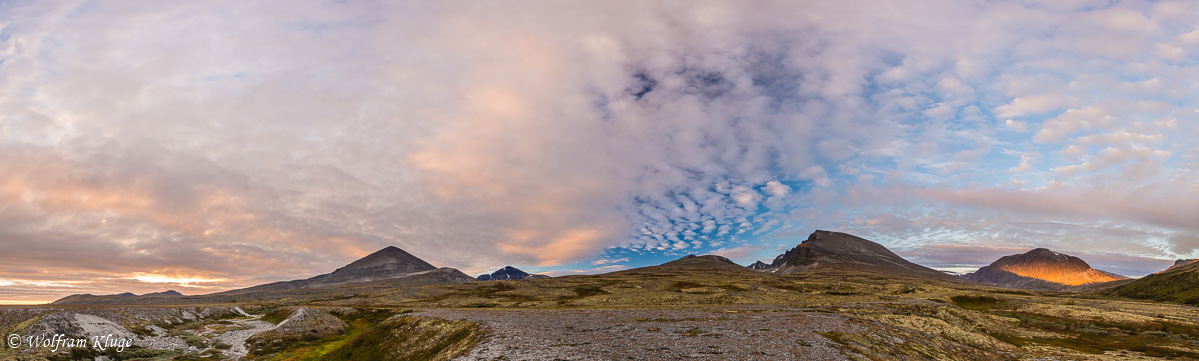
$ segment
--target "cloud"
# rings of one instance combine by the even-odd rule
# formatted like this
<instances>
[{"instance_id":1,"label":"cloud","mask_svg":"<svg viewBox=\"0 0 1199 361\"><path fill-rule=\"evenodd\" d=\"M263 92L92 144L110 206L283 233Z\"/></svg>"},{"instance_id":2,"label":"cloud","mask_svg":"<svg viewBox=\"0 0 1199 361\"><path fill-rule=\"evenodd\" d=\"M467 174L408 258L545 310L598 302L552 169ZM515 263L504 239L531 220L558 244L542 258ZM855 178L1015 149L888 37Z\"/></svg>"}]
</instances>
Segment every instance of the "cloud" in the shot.
<instances>
[{"instance_id":1,"label":"cloud","mask_svg":"<svg viewBox=\"0 0 1199 361\"><path fill-rule=\"evenodd\" d=\"M1004 105L997 107L993 110L998 117L1008 118L1039 114L1060 108L1070 103L1071 100L1059 94L1048 93L1014 98L1009 104Z\"/></svg>"},{"instance_id":2,"label":"cloud","mask_svg":"<svg viewBox=\"0 0 1199 361\"><path fill-rule=\"evenodd\" d=\"M621 257L623 258L611 259L599 259L591 261L591 265L599 265L615 263L629 262L629 257Z\"/></svg>"},{"instance_id":3,"label":"cloud","mask_svg":"<svg viewBox=\"0 0 1199 361\"><path fill-rule=\"evenodd\" d=\"M1081 109L1070 109L1058 116L1043 123L1041 130L1037 132L1033 139L1038 142L1048 143L1053 142L1059 142L1075 132L1091 128L1100 124L1109 124L1112 120L1111 114L1102 106L1091 106Z\"/></svg>"},{"instance_id":4,"label":"cloud","mask_svg":"<svg viewBox=\"0 0 1199 361\"><path fill-rule=\"evenodd\" d=\"M198 293L324 273L386 245L397 245L439 266L475 269L497 264L559 265L588 262L612 247L655 255L681 249L701 252L829 227L917 238L916 224L938 232L922 243L985 234L946 205L1013 213L995 222L1039 221L1023 214L1107 217L1122 223L1102 229L1148 225L1167 228L1158 236L1193 230L1191 196L1199 189L1193 172L1196 77L1184 61L1197 42L1187 3L1027 2L935 2L659 3L516 4L292 3L218 1L202 3L11 3L0 17L0 230L0 269L26 299L47 299L82 290L58 286L95 278L87 292L152 291L170 283L142 283L135 273L225 281L187 282ZM1016 178L1030 192L988 188ZM1022 161L1017 165L994 149L1020 149ZM41 271L87 276L44 276Z\"/></svg>"},{"instance_id":5,"label":"cloud","mask_svg":"<svg viewBox=\"0 0 1199 361\"><path fill-rule=\"evenodd\" d=\"M751 263L755 260L754 257L761 256L763 251L768 251L768 245L760 244L754 245L742 245L731 248L723 248L712 251L711 254L722 256L737 261ZM768 257L774 257L772 255Z\"/></svg>"}]
</instances>

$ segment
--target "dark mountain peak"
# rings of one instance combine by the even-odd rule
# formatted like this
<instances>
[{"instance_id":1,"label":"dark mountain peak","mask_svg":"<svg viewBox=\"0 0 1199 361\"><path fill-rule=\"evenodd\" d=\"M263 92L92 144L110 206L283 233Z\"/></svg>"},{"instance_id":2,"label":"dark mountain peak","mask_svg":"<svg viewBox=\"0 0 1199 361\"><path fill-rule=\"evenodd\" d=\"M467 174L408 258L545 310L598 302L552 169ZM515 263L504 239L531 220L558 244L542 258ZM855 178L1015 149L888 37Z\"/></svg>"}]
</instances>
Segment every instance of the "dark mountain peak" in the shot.
<instances>
[{"instance_id":1,"label":"dark mountain peak","mask_svg":"<svg viewBox=\"0 0 1199 361\"><path fill-rule=\"evenodd\" d=\"M820 230L816 230L803 242L797 247L810 247L832 251L861 253L865 254L900 258L885 247L877 243L850 234L838 232Z\"/></svg>"},{"instance_id":2,"label":"dark mountain peak","mask_svg":"<svg viewBox=\"0 0 1199 361\"><path fill-rule=\"evenodd\" d=\"M1071 261L1074 259L1080 259L1076 257L1064 254L1045 248L1036 248L1017 256L1034 257L1049 260L1066 260Z\"/></svg>"},{"instance_id":3,"label":"dark mountain peak","mask_svg":"<svg viewBox=\"0 0 1199 361\"><path fill-rule=\"evenodd\" d=\"M882 245L862 238L845 233L820 230L816 230L804 241L791 250L776 258L770 266L774 267L801 264L811 261L808 256L819 254L834 254L849 257L867 258L872 257L879 257L891 260L906 261Z\"/></svg>"},{"instance_id":4,"label":"dark mountain peak","mask_svg":"<svg viewBox=\"0 0 1199 361\"><path fill-rule=\"evenodd\" d=\"M1122 276L1093 269L1089 264L1080 258L1043 248L1037 248L1021 254L1005 256L971 274L968 279L982 283L1007 287L1048 290L1063 286L1078 286L1086 284L1108 282L1127 278Z\"/></svg>"},{"instance_id":5,"label":"dark mountain peak","mask_svg":"<svg viewBox=\"0 0 1199 361\"><path fill-rule=\"evenodd\" d=\"M1042 265L1047 265L1078 272L1085 271L1091 269L1090 265L1080 258L1050 250L1045 248L1037 248L1021 254L1005 256L991 264L1002 267L1013 266Z\"/></svg>"},{"instance_id":6,"label":"dark mountain peak","mask_svg":"<svg viewBox=\"0 0 1199 361\"><path fill-rule=\"evenodd\" d=\"M130 292L126 292L122 293L113 295L111 296L124 297L134 297L137 295Z\"/></svg>"},{"instance_id":7,"label":"dark mountain peak","mask_svg":"<svg viewBox=\"0 0 1199 361\"><path fill-rule=\"evenodd\" d=\"M353 262L342 268L335 270L330 276L336 276L344 274L348 274L374 272L417 272L437 269L437 268L399 248L394 246L389 246L382 249Z\"/></svg>"},{"instance_id":8,"label":"dark mountain peak","mask_svg":"<svg viewBox=\"0 0 1199 361\"><path fill-rule=\"evenodd\" d=\"M297 287L319 287L353 283L357 283L404 277L423 272L439 269L399 248L394 246L388 246L355 261L328 274L315 276L295 285Z\"/></svg>"},{"instance_id":9,"label":"dark mountain peak","mask_svg":"<svg viewBox=\"0 0 1199 361\"><path fill-rule=\"evenodd\" d=\"M902 275L924 277L957 282L958 279L935 270L909 262L880 244L846 233L821 230L816 230L803 242L775 259L769 266L775 274L783 274L805 272L816 270L857 270L883 273L891 275Z\"/></svg>"},{"instance_id":10,"label":"dark mountain peak","mask_svg":"<svg viewBox=\"0 0 1199 361\"><path fill-rule=\"evenodd\" d=\"M482 281L505 280L517 280L529 278L548 278L548 276L530 274L512 266L506 266L490 274L484 274L477 277L477 280Z\"/></svg>"},{"instance_id":11,"label":"dark mountain peak","mask_svg":"<svg viewBox=\"0 0 1199 361\"><path fill-rule=\"evenodd\" d=\"M746 267L757 270L768 268L771 266L759 260L752 264Z\"/></svg>"}]
</instances>

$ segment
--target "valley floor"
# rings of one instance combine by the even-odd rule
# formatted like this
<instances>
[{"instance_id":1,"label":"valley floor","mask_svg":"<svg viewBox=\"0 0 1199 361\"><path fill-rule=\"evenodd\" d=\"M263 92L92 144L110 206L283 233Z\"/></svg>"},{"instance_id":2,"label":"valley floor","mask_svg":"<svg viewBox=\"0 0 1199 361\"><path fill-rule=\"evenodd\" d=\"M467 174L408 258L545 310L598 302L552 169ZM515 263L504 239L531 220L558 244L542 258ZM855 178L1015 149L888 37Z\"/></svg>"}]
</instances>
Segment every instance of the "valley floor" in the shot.
<instances>
[{"instance_id":1,"label":"valley floor","mask_svg":"<svg viewBox=\"0 0 1199 361\"><path fill-rule=\"evenodd\" d=\"M481 324L489 335L468 354L455 360L652 360L656 359L765 360L841 360L846 358L835 343L819 333L850 333L865 332L866 328L848 323L842 316L809 312L793 309L774 309L762 307L739 307L733 309L705 310L425 310L415 315L448 319L465 319Z\"/></svg>"}]
</instances>

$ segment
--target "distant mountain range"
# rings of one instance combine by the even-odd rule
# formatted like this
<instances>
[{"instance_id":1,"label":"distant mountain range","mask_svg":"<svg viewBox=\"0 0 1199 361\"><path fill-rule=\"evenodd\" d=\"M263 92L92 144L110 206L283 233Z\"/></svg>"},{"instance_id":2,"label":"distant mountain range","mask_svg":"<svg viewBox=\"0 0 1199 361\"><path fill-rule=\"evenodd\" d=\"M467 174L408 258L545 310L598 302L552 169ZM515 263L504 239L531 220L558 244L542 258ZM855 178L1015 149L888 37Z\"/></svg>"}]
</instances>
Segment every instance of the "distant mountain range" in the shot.
<instances>
[{"instance_id":1,"label":"distant mountain range","mask_svg":"<svg viewBox=\"0 0 1199 361\"><path fill-rule=\"evenodd\" d=\"M506 266L490 274L484 274L477 277L477 280L482 281L510 280L550 278L549 276L536 274L530 274L511 266Z\"/></svg>"},{"instance_id":2,"label":"distant mountain range","mask_svg":"<svg viewBox=\"0 0 1199 361\"><path fill-rule=\"evenodd\" d=\"M1044 248L1037 248L1022 254L1005 256L994 262L966 276L970 280L981 283L1003 287L1050 291L1063 291L1073 287L1128 279L1128 277L1094 269L1086 262L1077 257L1060 253Z\"/></svg>"},{"instance_id":3,"label":"distant mountain range","mask_svg":"<svg viewBox=\"0 0 1199 361\"><path fill-rule=\"evenodd\" d=\"M1006 256L971 274L953 275L909 262L878 243L845 233L817 230L801 243L777 257L769 264L759 261L743 267L724 257L713 255L691 255L659 265L615 272L620 274L693 273L701 272L710 277L747 274L782 275L811 272L866 273L887 277L913 278L956 283L977 282L994 286L1049 291L1074 291L1095 289L1095 285L1110 287L1128 283L1110 290L1110 294L1129 297L1199 303L1199 263L1194 260L1180 260L1168 270L1134 281L1122 276L1094 269L1080 258L1040 248L1022 254ZM288 295L335 295L374 290L435 284L549 278L543 275L530 274L511 266L473 278L453 268L438 268L399 248L389 246L331 272L305 279L278 282L206 295L185 296L173 290L137 296L131 293L101 296L73 295L57 300L53 304L196 303L236 302L240 299L266 299Z\"/></svg>"},{"instance_id":4,"label":"distant mountain range","mask_svg":"<svg viewBox=\"0 0 1199 361\"><path fill-rule=\"evenodd\" d=\"M175 298L182 297L185 295L173 290L167 290L167 291L138 295L128 292L118 294L97 296L89 294L81 294L71 295L55 301L51 304L86 304L101 300L115 300L123 302L129 302L134 303L150 299Z\"/></svg>"}]
</instances>

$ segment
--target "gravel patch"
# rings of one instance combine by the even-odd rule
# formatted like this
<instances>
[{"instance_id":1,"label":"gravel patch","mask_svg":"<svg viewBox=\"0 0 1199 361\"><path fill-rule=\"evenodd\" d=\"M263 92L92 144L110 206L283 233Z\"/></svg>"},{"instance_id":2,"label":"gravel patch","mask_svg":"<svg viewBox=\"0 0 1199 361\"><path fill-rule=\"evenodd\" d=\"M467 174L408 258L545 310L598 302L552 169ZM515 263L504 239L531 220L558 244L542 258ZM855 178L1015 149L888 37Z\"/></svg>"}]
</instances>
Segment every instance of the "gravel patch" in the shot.
<instances>
[{"instance_id":1,"label":"gravel patch","mask_svg":"<svg viewBox=\"0 0 1199 361\"><path fill-rule=\"evenodd\" d=\"M216 341L231 345L233 347L223 352L226 358L234 361L239 360L248 354L248 350L245 346L245 341L250 337L256 334L274 329L278 325L256 319L244 319L232 321L237 325L251 328L233 330L217 335Z\"/></svg>"},{"instance_id":2,"label":"gravel patch","mask_svg":"<svg viewBox=\"0 0 1199 361\"><path fill-rule=\"evenodd\" d=\"M454 360L657 360L661 359L760 360L849 360L833 343L815 332L860 332L865 329L846 323L842 316L791 309L748 308L703 310L424 310L414 315L450 319L465 319L477 322L487 331L487 337L468 354Z\"/></svg>"}]
</instances>

